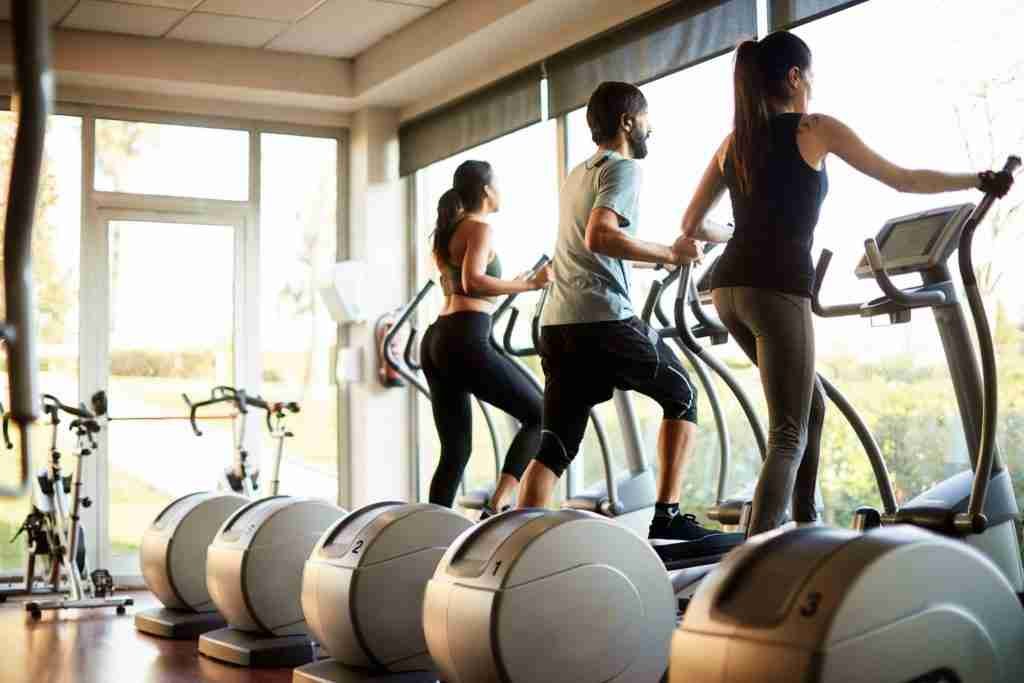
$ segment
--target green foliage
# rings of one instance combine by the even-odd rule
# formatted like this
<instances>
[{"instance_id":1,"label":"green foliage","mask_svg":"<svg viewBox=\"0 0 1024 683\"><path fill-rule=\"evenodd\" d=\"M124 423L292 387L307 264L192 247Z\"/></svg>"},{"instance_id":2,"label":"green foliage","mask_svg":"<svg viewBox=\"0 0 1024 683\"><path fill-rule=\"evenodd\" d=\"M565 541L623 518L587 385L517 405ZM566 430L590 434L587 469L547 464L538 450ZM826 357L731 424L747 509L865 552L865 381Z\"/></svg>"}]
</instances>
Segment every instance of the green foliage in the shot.
<instances>
[{"instance_id":1,"label":"green foliage","mask_svg":"<svg viewBox=\"0 0 1024 683\"><path fill-rule=\"evenodd\" d=\"M133 377L195 378L202 379L215 375L216 363L215 353L211 351L164 352L148 350L118 350L111 353L110 375L114 376Z\"/></svg>"},{"instance_id":2,"label":"green foliage","mask_svg":"<svg viewBox=\"0 0 1024 683\"><path fill-rule=\"evenodd\" d=\"M45 343L58 343L64 340L65 319L70 310L77 295L77 287L68 287L72 273L61 269L54 252L54 245L57 238L57 229L49 214L58 201L58 183L52 160L47 155L44 159L37 203L35 228L32 237L32 250L41 339ZM0 186L0 215L6 215L9 186L7 182L12 162L16 125L13 117L4 117L0 122L0 175L4 179ZM4 309L5 297L0 297L0 315ZM3 266L3 258L0 254L0 271ZM0 237L4 227L0 225Z\"/></svg>"}]
</instances>

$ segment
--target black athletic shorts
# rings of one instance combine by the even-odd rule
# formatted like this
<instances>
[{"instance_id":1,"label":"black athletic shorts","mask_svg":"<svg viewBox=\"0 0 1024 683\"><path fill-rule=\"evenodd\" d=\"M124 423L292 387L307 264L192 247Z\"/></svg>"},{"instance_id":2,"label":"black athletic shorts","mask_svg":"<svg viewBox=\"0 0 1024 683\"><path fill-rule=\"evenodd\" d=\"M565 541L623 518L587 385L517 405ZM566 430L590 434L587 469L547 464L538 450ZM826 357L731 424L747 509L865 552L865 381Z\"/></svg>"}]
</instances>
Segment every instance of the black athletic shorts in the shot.
<instances>
[{"instance_id":1,"label":"black athletic shorts","mask_svg":"<svg viewBox=\"0 0 1024 683\"><path fill-rule=\"evenodd\" d=\"M697 391L676 355L656 332L635 316L626 320L547 326L541 328L540 349L546 381L544 397L543 431L539 453L536 459L560 476L575 457L582 440L591 407L612 398L615 389L636 391L652 398L662 407L665 419L697 422Z\"/></svg>"}]
</instances>

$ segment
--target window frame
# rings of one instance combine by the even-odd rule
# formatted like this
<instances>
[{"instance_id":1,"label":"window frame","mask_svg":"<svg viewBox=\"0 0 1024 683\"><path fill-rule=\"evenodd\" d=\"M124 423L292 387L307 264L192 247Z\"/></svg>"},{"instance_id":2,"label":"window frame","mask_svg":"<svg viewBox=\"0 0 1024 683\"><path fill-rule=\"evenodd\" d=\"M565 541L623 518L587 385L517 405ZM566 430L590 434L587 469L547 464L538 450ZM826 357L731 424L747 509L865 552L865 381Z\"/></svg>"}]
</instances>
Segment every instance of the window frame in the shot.
<instances>
[{"instance_id":1,"label":"window frame","mask_svg":"<svg viewBox=\"0 0 1024 683\"><path fill-rule=\"evenodd\" d=\"M105 229L111 214L172 214L177 218L220 216L240 221L242 226L241 247L236 253L235 289L247 293L240 300L236 295L236 336L234 366L237 382L258 392L262 382L262 351L260 333L260 283L261 135L265 133L331 139L337 143L336 192L336 261L346 260L349 253L349 128L333 127L84 104L58 101L52 114L81 118L81 249L79 265L79 400L87 402L94 392L106 387L109 360L105 343L108 314L106 301L100 307L97 300L107 295L108 283L103 281L106 241L93 239ZM249 196L247 200L220 200L95 190L96 119L246 131L248 135ZM106 438L101 438L93 456L83 461L83 474L99 504L82 511L91 566L111 565L109 451ZM343 383L335 382L337 402L337 503L347 505L351 499L348 433L348 389ZM349 331L339 324L332 358L349 343ZM141 574L115 576L120 584L128 587L143 586ZM0 97L0 109L11 110L11 96ZM257 452L261 445L254 441L252 450Z\"/></svg>"}]
</instances>

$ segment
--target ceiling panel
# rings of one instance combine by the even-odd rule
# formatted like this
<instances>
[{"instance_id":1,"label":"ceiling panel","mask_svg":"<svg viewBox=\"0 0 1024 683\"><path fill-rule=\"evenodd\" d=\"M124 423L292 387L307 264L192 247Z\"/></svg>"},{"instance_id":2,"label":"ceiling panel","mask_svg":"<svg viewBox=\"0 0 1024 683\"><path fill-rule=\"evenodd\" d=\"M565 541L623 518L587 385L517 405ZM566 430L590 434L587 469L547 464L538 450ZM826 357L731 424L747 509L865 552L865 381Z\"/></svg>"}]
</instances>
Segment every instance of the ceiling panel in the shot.
<instances>
[{"instance_id":1,"label":"ceiling panel","mask_svg":"<svg viewBox=\"0 0 1024 683\"><path fill-rule=\"evenodd\" d=\"M334 57L353 57L391 33L429 12L428 8L404 4L388 3L371 0L328 0L320 7L270 43L268 47L275 50L316 54Z\"/></svg>"},{"instance_id":2,"label":"ceiling panel","mask_svg":"<svg viewBox=\"0 0 1024 683\"><path fill-rule=\"evenodd\" d=\"M64 17L77 0L47 0L47 12L50 23L55 23ZM11 0L2 0L0 3L0 20L10 20L10 14Z\"/></svg>"},{"instance_id":3,"label":"ceiling panel","mask_svg":"<svg viewBox=\"0 0 1024 683\"><path fill-rule=\"evenodd\" d=\"M218 44L260 48L290 25L287 23L240 17L200 13L192 13L166 35L170 38Z\"/></svg>"},{"instance_id":4,"label":"ceiling panel","mask_svg":"<svg viewBox=\"0 0 1024 683\"><path fill-rule=\"evenodd\" d=\"M291 22L299 19L320 4L324 0L204 0L196 9L201 12L205 12Z\"/></svg>"},{"instance_id":5,"label":"ceiling panel","mask_svg":"<svg viewBox=\"0 0 1024 683\"><path fill-rule=\"evenodd\" d=\"M186 14L184 11L171 9L93 0L82 0L60 26L67 28L112 32L155 37L165 33Z\"/></svg>"}]
</instances>

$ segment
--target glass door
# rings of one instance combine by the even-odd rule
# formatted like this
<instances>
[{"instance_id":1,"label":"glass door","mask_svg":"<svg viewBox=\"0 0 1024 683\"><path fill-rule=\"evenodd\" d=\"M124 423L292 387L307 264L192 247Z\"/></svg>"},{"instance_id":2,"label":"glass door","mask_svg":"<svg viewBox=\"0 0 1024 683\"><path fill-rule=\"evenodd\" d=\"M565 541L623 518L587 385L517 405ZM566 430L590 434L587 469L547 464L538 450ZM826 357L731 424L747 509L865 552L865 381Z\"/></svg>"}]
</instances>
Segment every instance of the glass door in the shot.
<instances>
[{"instance_id":1,"label":"glass door","mask_svg":"<svg viewBox=\"0 0 1024 683\"><path fill-rule=\"evenodd\" d=\"M232 385L241 372L237 359L241 297L238 291L244 221L197 216L167 217L119 212L102 218L106 227L107 299L108 303L106 388L110 413L104 449L107 489L105 529L111 547L107 565L115 576L139 576L138 552L143 532L166 503L191 491L213 489L220 471L231 463L233 443L233 421L229 411L218 410L201 423L202 437L194 434L187 419L188 409L182 394L196 400L207 398L215 385Z\"/></svg>"}]
</instances>

